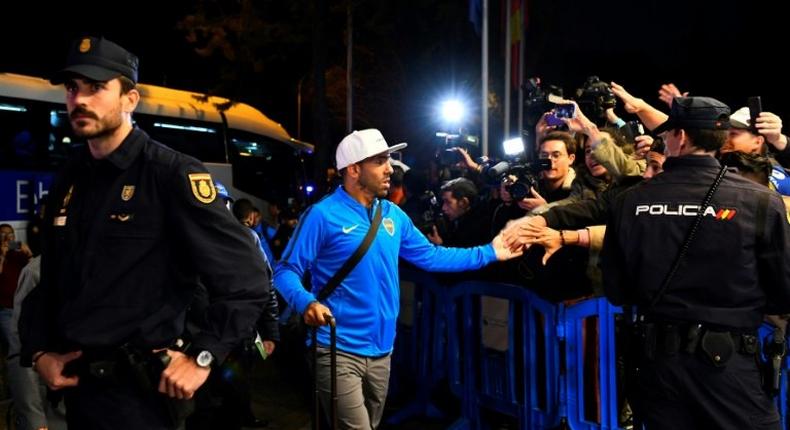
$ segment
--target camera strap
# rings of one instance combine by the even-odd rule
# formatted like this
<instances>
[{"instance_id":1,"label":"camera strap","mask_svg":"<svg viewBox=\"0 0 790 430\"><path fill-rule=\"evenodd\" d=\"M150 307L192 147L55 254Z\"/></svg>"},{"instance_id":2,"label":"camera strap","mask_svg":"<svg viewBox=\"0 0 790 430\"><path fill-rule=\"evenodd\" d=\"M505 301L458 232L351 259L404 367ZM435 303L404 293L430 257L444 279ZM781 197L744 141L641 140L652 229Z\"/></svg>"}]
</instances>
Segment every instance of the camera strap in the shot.
<instances>
[{"instance_id":1,"label":"camera strap","mask_svg":"<svg viewBox=\"0 0 790 430\"><path fill-rule=\"evenodd\" d=\"M382 220L382 208L383 204L380 200L370 227L365 237L362 242L352 255L332 277L318 294L317 298L319 302L323 302L337 287L358 263L367 251L375 238L377 232Z\"/></svg>"},{"instance_id":2,"label":"camera strap","mask_svg":"<svg viewBox=\"0 0 790 430\"><path fill-rule=\"evenodd\" d=\"M727 165L722 165L718 174L710 188L706 194L700 206L699 212L687 234L685 239L677 254L670 270L667 274L658 292L650 302L646 309L640 312L641 316L647 314L663 297L667 290L690 246L695 236L704 215L705 209L709 205L725 174L727 169Z\"/></svg>"}]
</instances>

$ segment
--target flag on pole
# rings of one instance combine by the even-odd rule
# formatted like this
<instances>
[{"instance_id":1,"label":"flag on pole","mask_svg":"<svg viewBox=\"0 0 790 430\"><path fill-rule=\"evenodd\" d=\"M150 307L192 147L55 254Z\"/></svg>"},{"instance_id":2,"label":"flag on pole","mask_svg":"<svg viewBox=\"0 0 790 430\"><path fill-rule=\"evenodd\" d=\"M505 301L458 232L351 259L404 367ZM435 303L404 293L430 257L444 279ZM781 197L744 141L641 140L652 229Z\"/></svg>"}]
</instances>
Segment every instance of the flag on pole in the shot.
<instances>
[{"instance_id":1,"label":"flag on pole","mask_svg":"<svg viewBox=\"0 0 790 430\"><path fill-rule=\"evenodd\" d=\"M511 10L509 14L511 37L510 36L511 62L511 88L516 89L520 88L521 79L520 75L521 49L521 43L523 36L523 29L522 0L511 0Z\"/></svg>"}]
</instances>

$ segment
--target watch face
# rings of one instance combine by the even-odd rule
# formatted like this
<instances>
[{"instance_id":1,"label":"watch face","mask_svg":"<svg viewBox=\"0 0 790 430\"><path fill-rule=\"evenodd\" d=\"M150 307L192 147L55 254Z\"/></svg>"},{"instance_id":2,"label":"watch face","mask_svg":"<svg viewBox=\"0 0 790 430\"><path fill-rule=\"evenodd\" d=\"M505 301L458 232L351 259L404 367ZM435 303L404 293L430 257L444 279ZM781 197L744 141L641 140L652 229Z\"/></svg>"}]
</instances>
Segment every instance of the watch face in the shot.
<instances>
[{"instance_id":1,"label":"watch face","mask_svg":"<svg viewBox=\"0 0 790 430\"><path fill-rule=\"evenodd\" d=\"M209 367L213 361L213 355L208 351L204 350L200 352L196 358L196 362L199 366L204 367Z\"/></svg>"}]
</instances>

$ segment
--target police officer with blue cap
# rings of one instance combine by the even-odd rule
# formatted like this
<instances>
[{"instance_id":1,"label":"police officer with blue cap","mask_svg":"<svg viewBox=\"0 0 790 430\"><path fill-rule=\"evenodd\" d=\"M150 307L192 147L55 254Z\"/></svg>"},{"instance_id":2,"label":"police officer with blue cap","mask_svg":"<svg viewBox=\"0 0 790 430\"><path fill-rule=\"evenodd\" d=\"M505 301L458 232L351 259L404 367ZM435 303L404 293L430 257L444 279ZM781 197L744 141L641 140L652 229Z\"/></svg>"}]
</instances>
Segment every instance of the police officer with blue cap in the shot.
<instances>
[{"instance_id":1,"label":"police officer with blue cap","mask_svg":"<svg viewBox=\"0 0 790 430\"><path fill-rule=\"evenodd\" d=\"M251 332L270 293L270 275L243 227L228 213L206 168L196 159L172 150L133 126L132 114L140 100L137 56L105 38L85 37L75 41L68 54L66 66L52 77L52 84L63 84L70 123L76 136L88 143L60 171L49 192L45 222L41 285L25 300L20 321L23 363L32 364L52 391L62 394L67 407L67 420L70 428L161 429L178 428L189 409L188 402L216 365ZM210 299L206 327L183 340L186 311L198 282L206 286Z\"/></svg>"}]
</instances>

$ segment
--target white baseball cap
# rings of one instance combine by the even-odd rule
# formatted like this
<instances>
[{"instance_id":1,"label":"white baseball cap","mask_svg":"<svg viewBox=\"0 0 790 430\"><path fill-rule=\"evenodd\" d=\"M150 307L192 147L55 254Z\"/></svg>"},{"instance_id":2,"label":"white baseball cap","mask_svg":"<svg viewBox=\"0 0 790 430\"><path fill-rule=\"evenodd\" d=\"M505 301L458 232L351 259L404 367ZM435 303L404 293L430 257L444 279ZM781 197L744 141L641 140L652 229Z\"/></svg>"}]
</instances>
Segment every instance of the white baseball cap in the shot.
<instances>
[{"instance_id":1,"label":"white baseball cap","mask_svg":"<svg viewBox=\"0 0 790 430\"><path fill-rule=\"evenodd\" d=\"M749 129L751 124L750 112L748 107L743 107L734 112L730 117L730 127L738 129Z\"/></svg>"},{"instance_id":2,"label":"white baseball cap","mask_svg":"<svg viewBox=\"0 0 790 430\"><path fill-rule=\"evenodd\" d=\"M405 173L409 171L410 167L401 161L394 158L390 160L391 165L394 167L400 167L403 171Z\"/></svg>"},{"instance_id":3,"label":"white baseball cap","mask_svg":"<svg viewBox=\"0 0 790 430\"><path fill-rule=\"evenodd\" d=\"M337 169L340 170L351 164L357 163L370 157L385 153L391 153L407 147L407 143L400 143L389 147L379 129L366 129L353 132L345 137L338 146L336 152L336 161Z\"/></svg>"}]
</instances>

